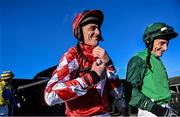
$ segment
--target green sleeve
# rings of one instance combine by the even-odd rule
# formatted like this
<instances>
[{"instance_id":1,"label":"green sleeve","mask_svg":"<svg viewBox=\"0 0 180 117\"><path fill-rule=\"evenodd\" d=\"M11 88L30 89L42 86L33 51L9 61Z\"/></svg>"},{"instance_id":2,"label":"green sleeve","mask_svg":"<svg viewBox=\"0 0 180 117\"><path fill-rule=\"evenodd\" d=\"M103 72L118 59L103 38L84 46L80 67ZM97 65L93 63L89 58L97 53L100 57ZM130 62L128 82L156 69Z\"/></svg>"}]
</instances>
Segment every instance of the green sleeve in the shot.
<instances>
[{"instance_id":1,"label":"green sleeve","mask_svg":"<svg viewBox=\"0 0 180 117\"><path fill-rule=\"evenodd\" d=\"M143 83L143 78L146 68L146 64L144 60L138 56L134 56L133 59L132 57L128 64L126 78L127 82L128 82L132 85L132 89L130 93L131 93L131 98L129 102L130 105L137 107L143 110L148 110L149 112L154 104L152 101L141 92L141 87Z\"/></svg>"}]
</instances>

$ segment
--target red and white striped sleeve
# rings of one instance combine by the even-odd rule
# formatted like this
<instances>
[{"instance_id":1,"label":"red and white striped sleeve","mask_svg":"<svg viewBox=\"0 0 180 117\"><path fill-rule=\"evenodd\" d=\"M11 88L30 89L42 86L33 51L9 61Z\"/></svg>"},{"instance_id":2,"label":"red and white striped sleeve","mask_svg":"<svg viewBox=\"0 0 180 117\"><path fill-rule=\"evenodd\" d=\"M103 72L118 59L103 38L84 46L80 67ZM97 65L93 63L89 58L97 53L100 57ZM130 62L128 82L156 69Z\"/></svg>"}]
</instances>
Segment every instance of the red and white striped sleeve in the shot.
<instances>
[{"instance_id":1,"label":"red and white striped sleeve","mask_svg":"<svg viewBox=\"0 0 180 117\"><path fill-rule=\"evenodd\" d=\"M112 96L117 97L118 97L118 94L119 96L121 92L120 87L121 89L120 84L120 79L114 66L111 60L107 63L106 68L107 72L107 76L109 80L110 91L111 91Z\"/></svg>"},{"instance_id":2,"label":"red and white striped sleeve","mask_svg":"<svg viewBox=\"0 0 180 117\"><path fill-rule=\"evenodd\" d=\"M77 59L78 53L77 53L75 48L71 48L64 54L59 63L57 68L56 69L53 73L52 77L49 81L46 87L44 92L44 96L45 102L49 105L53 105L65 102L66 101L73 99L79 96L85 95L87 91L87 88L98 82L100 81L98 81L93 79L93 77L97 77L97 74L91 73L86 73L84 76L80 77L79 76L75 77L77 72L78 72L79 64Z\"/></svg>"}]
</instances>

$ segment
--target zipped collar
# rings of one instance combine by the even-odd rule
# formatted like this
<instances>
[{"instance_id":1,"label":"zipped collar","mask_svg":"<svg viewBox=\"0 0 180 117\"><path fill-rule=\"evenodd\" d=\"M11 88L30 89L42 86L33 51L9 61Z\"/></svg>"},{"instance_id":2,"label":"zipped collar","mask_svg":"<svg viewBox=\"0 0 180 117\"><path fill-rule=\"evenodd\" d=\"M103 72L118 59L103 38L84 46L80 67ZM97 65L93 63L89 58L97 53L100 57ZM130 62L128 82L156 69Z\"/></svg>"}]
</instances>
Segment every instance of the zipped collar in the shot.
<instances>
[{"instance_id":1,"label":"zipped collar","mask_svg":"<svg viewBox=\"0 0 180 117\"><path fill-rule=\"evenodd\" d=\"M91 61L92 62L96 60L93 56L92 54L94 47L91 46L83 43L79 43L82 54L89 60L87 61Z\"/></svg>"}]
</instances>

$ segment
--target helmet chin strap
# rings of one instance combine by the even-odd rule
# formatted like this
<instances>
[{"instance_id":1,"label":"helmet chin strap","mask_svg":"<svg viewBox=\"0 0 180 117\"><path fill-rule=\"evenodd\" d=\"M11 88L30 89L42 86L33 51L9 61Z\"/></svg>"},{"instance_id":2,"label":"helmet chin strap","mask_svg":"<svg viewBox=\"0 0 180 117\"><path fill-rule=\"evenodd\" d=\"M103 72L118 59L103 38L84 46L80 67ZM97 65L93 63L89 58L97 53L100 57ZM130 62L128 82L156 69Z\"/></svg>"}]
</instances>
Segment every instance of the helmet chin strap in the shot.
<instances>
[{"instance_id":1,"label":"helmet chin strap","mask_svg":"<svg viewBox=\"0 0 180 117\"><path fill-rule=\"evenodd\" d=\"M147 43L146 41L146 47L148 50L147 49L148 54L146 58L146 68L149 68L152 72L150 60L151 56L151 52L153 48L154 41L153 37L150 37L150 39Z\"/></svg>"},{"instance_id":2,"label":"helmet chin strap","mask_svg":"<svg viewBox=\"0 0 180 117\"><path fill-rule=\"evenodd\" d=\"M150 41L149 39L146 43L146 48L150 51L152 51L153 47L154 40L153 37L150 37Z\"/></svg>"}]
</instances>

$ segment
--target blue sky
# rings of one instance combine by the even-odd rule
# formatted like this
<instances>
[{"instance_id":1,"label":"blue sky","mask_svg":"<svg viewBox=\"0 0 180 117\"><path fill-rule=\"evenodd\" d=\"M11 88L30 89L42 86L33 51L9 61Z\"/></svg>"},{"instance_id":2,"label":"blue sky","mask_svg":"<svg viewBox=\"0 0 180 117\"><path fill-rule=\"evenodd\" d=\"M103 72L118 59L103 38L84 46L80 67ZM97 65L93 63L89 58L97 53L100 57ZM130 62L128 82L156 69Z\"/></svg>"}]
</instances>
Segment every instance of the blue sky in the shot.
<instances>
[{"instance_id":1,"label":"blue sky","mask_svg":"<svg viewBox=\"0 0 180 117\"><path fill-rule=\"evenodd\" d=\"M100 45L102 47L109 53L118 71L120 78L125 78L127 64L129 60L136 52L144 50L144 45L142 38L145 27L150 24L156 22L164 22L174 27L179 34L180 32L180 0L0 0L0 71L9 69L13 71L17 78L26 78L31 79L39 72L57 64L62 55L71 47L75 45L77 42L72 33L72 23L77 13L86 9L99 9L103 11L105 16L105 19L101 28L104 40ZM180 36L170 42L168 50L162 58L162 60L166 67L169 77L180 76L180 51Z\"/></svg>"}]
</instances>

